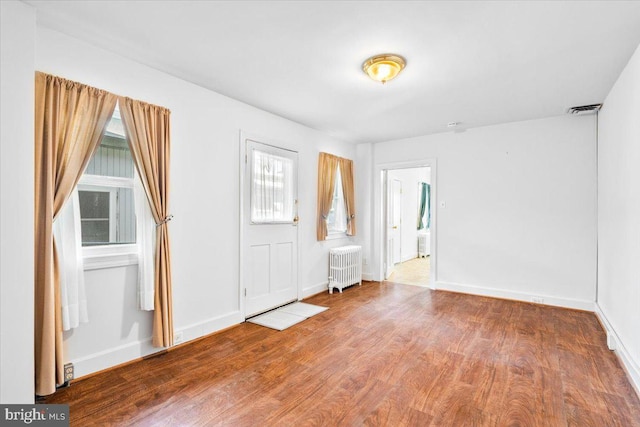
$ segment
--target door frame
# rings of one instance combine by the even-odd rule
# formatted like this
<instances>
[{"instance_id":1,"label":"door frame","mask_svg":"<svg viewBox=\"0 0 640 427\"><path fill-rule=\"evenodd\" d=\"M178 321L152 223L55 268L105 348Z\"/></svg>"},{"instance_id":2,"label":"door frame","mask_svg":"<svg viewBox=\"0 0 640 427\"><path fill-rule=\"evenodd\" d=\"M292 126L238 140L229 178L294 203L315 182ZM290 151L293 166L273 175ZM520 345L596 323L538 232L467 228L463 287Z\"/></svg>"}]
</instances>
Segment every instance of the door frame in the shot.
<instances>
[{"instance_id":1,"label":"door frame","mask_svg":"<svg viewBox=\"0 0 640 427\"><path fill-rule=\"evenodd\" d=\"M249 140L278 148L295 152L298 154L298 171L299 173L299 152L298 147L273 138L265 137L241 130L239 132L239 204L239 241L238 306L240 312L243 319L246 320L246 311L244 290L245 286L244 270L246 257L244 241L247 232L245 224L245 187L246 159L248 155L246 141ZM296 299L301 300L300 275L300 240L299 223L296 227L296 245L295 262L297 263L296 274ZM297 173L296 180L298 207L300 202L300 174Z\"/></svg>"},{"instance_id":2,"label":"door frame","mask_svg":"<svg viewBox=\"0 0 640 427\"><path fill-rule=\"evenodd\" d=\"M373 281L384 281L386 252L386 208L387 198L385 194L387 174L388 170L430 167L430 179L431 191L430 196L431 208L431 240L430 269L429 288L436 289L437 277L437 195L437 158L427 158L408 161L383 163L374 164L373 197L373 210L372 261Z\"/></svg>"}]
</instances>

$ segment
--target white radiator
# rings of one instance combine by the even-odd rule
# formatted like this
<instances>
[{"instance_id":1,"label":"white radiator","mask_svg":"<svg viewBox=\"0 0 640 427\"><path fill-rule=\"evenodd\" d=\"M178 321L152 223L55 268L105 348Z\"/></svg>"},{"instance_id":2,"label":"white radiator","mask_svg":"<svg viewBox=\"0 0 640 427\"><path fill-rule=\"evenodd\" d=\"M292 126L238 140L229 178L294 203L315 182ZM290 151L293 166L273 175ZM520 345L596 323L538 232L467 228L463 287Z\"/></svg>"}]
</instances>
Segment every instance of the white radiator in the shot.
<instances>
[{"instance_id":1,"label":"white radiator","mask_svg":"<svg viewBox=\"0 0 640 427\"><path fill-rule=\"evenodd\" d=\"M430 230L426 230L428 231L422 233L418 233L418 257L425 257L430 255Z\"/></svg>"},{"instance_id":2,"label":"white radiator","mask_svg":"<svg viewBox=\"0 0 640 427\"><path fill-rule=\"evenodd\" d=\"M328 284L329 292L333 294L333 289L337 288L341 293L344 288L357 283L360 285L362 284L362 271L361 246L351 245L331 249L329 255L329 280Z\"/></svg>"}]
</instances>

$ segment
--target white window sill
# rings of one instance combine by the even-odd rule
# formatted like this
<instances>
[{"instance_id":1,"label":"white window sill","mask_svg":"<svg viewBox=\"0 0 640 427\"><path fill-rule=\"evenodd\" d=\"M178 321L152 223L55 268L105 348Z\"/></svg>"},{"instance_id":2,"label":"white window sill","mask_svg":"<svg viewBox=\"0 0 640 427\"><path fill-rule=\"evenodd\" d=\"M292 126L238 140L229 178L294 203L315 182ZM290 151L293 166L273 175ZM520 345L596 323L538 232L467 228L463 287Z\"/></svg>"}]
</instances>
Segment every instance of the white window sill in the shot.
<instances>
[{"instance_id":1,"label":"white window sill","mask_svg":"<svg viewBox=\"0 0 640 427\"><path fill-rule=\"evenodd\" d=\"M83 267L85 271L118 267L138 264L138 252L136 244L126 244L124 245L98 246L83 248Z\"/></svg>"},{"instance_id":2,"label":"white window sill","mask_svg":"<svg viewBox=\"0 0 640 427\"><path fill-rule=\"evenodd\" d=\"M345 239L349 237L351 237L346 235L346 232L333 232L335 233L330 233L327 235L325 240L330 240Z\"/></svg>"}]
</instances>

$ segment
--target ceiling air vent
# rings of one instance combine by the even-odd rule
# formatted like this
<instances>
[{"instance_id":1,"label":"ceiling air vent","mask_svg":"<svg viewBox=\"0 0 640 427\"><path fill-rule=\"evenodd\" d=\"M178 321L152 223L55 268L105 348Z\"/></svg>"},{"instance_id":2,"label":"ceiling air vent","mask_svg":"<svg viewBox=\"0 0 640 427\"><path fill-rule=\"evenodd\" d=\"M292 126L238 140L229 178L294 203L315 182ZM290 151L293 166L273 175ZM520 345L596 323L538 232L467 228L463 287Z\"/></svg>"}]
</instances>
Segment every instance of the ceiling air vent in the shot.
<instances>
[{"instance_id":1,"label":"ceiling air vent","mask_svg":"<svg viewBox=\"0 0 640 427\"><path fill-rule=\"evenodd\" d=\"M602 104L593 104L591 105L578 106L572 107L567 109L567 114L581 115L594 113L598 111L599 111L602 106Z\"/></svg>"}]
</instances>

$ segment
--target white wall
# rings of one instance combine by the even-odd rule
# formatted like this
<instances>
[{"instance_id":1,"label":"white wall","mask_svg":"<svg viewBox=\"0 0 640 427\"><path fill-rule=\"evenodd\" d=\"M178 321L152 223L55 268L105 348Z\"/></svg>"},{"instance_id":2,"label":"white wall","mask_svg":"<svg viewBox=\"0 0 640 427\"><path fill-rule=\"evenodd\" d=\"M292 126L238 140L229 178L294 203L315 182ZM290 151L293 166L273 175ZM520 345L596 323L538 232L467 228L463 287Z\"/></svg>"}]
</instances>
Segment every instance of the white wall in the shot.
<instances>
[{"instance_id":1,"label":"white wall","mask_svg":"<svg viewBox=\"0 0 640 427\"><path fill-rule=\"evenodd\" d=\"M398 179L402 184L401 228L401 263L417 257L418 234L417 225L419 202L419 183L423 182L430 183L429 174L429 168L409 168L403 169L390 170L388 174L389 179Z\"/></svg>"},{"instance_id":2,"label":"white wall","mask_svg":"<svg viewBox=\"0 0 640 427\"><path fill-rule=\"evenodd\" d=\"M355 193L356 213L357 222L356 222L358 241L362 245L363 275L363 279L368 280L373 280L373 273L371 268L372 220L371 222L372 204L373 172L373 148L372 144L358 144L354 171L355 179L355 185L356 189Z\"/></svg>"},{"instance_id":3,"label":"white wall","mask_svg":"<svg viewBox=\"0 0 640 427\"><path fill-rule=\"evenodd\" d=\"M282 142L299 150L299 245L300 251L299 278L302 297L327 289L328 249L356 240L347 238L317 243L315 233L317 162L319 150L356 160L356 173L361 170L356 157L356 146L338 141L318 132L152 69L49 29L38 28L36 66L38 70L88 84L122 95L167 107L171 110L172 142L170 211L175 217L171 224L174 321L176 331L183 332L186 341L243 321L239 303L239 242L240 214L239 209L240 131ZM64 336L68 358L75 363L78 374L82 375L129 360L152 351L147 339L151 334L150 314L134 310L136 266L86 272L90 323Z\"/></svg>"},{"instance_id":4,"label":"white wall","mask_svg":"<svg viewBox=\"0 0 640 427\"><path fill-rule=\"evenodd\" d=\"M599 116L598 170L598 290L597 301L599 313L607 328L610 338L614 338L617 349L639 393L640 389L640 261L640 46L629 62L605 100Z\"/></svg>"},{"instance_id":5,"label":"white wall","mask_svg":"<svg viewBox=\"0 0 640 427\"><path fill-rule=\"evenodd\" d=\"M440 288L530 301L534 297L544 298L544 303L592 310L595 299L596 231L596 161L594 116L563 116L473 129L460 133L446 133L374 144L374 165L430 158L437 159L436 227L437 235L437 267L436 287ZM372 250L377 264L373 271L380 271L380 224L375 224Z\"/></svg>"},{"instance_id":6,"label":"white wall","mask_svg":"<svg viewBox=\"0 0 640 427\"><path fill-rule=\"evenodd\" d=\"M16 1L0 1L1 30L0 77L1 81L0 162L0 375L0 403L34 403L33 341L34 313L33 209L34 163L33 120L35 36L35 12L31 7Z\"/></svg>"}]
</instances>

